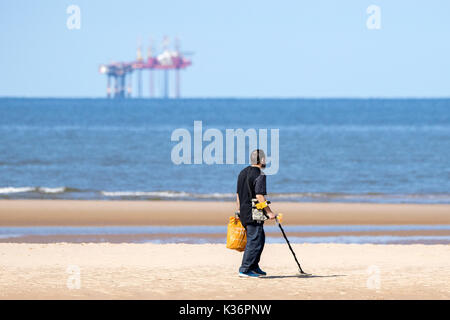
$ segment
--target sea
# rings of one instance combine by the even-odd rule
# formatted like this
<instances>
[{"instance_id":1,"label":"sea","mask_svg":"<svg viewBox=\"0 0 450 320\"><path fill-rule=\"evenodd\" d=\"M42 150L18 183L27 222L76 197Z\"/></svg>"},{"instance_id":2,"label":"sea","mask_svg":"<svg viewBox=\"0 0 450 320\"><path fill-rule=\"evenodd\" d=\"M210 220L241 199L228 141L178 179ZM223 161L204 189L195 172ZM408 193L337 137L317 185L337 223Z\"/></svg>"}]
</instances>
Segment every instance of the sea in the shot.
<instances>
[{"instance_id":1,"label":"sea","mask_svg":"<svg viewBox=\"0 0 450 320\"><path fill-rule=\"evenodd\" d=\"M450 203L450 99L122 99L72 99L0 98L0 199L90 199L113 200L212 200L225 201L234 199L237 175L248 163L248 149L252 147L248 138L244 147L245 163L239 163L237 155L238 144L236 139L234 162L227 164L226 130L266 130L268 138L267 155L277 155L278 169L275 174L267 175L267 188L271 201L405 203ZM215 163L194 163L194 148L205 151L211 141L201 140L200 147L195 147L194 122L201 122L203 135L209 128L223 134L223 148L217 153ZM172 153L180 141L171 138L178 128L190 133L190 164L174 161ZM276 137L278 147L270 150ZM277 137L270 134L277 131Z\"/></svg>"}]
</instances>

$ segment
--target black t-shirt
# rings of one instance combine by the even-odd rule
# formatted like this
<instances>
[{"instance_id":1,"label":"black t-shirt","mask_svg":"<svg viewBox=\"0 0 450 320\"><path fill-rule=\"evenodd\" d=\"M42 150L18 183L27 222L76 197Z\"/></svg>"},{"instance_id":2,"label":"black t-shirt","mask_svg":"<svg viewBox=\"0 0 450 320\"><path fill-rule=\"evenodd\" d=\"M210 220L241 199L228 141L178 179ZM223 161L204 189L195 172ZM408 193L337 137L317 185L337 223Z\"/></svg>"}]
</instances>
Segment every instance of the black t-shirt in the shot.
<instances>
[{"instance_id":1,"label":"black t-shirt","mask_svg":"<svg viewBox=\"0 0 450 320\"><path fill-rule=\"evenodd\" d=\"M244 226L251 223L255 223L252 218L251 201L252 198L256 198L256 194L266 195L266 177L260 168L256 167L248 166L241 171L238 177L237 184L237 193L239 197L240 207L240 220ZM247 185L247 175L252 194L250 199L249 189Z\"/></svg>"}]
</instances>

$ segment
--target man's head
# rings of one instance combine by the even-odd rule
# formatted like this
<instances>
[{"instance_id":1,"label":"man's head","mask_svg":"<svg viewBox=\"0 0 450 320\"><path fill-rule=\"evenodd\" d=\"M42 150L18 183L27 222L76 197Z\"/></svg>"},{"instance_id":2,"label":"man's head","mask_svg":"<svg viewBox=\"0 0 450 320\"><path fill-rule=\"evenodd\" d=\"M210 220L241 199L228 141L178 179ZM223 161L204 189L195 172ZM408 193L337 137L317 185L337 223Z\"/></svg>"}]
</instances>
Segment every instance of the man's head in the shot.
<instances>
[{"instance_id":1,"label":"man's head","mask_svg":"<svg viewBox=\"0 0 450 320\"><path fill-rule=\"evenodd\" d=\"M266 166L266 157L264 151L260 149L257 149L252 152L250 157L251 163L251 165L260 167L261 168L265 168Z\"/></svg>"}]
</instances>

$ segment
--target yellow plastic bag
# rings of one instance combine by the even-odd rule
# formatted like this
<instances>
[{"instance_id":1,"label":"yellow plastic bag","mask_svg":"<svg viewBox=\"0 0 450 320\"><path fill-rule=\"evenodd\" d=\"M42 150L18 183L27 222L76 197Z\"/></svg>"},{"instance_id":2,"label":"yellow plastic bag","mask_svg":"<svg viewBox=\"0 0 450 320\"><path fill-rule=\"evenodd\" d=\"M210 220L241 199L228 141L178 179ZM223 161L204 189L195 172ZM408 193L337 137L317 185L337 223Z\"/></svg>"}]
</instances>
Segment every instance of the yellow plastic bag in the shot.
<instances>
[{"instance_id":1,"label":"yellow plastic bag","mask_svg":"<svg viewBox=\"0 0 450 320\"><path fill-rule=\"evenodd\" d=\"M226 248L233 249L239 251L244 251L247 241L246 235L246 231L241 222L239 218L234 216L229 218L227 233L227 243Z\"/></svg>"}]
</instances>

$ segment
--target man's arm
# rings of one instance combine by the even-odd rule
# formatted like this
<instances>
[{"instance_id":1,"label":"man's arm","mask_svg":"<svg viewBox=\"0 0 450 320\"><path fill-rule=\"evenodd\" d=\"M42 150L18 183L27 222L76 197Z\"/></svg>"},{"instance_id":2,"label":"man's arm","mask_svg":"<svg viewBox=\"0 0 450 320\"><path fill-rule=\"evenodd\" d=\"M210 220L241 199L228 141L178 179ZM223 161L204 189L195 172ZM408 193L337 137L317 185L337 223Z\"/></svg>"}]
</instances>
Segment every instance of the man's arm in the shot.
<instances>
[{"instance_id":1,"label":"man's arm","mask_svg":"<svg viewBox=\"0 0 450 320\"><path fill-rule=\"evenodd\" d=\"M266 176L263 174L257 177L255 181L255 188L256 198L260 204L266 201L265 197L266 191ZM274 214L269 206L267 206L267 207L263 209L269 218L270 219L274 219L276 218L276 214Z\"/></svg>"},{"instance_id":2,"label":"man's arm","mask_svg":"<svg viewBox=\"0 0 450 320\"><path fill-rule=\"evenodd\" d=\"M270 219L275 219L277 215L276 214L272 212L271 208L268 205L267 207L263 209L269 218ZM261 194L256 194L256 198L260 204L266 201L265 196Z\"/></svg>"},{"instance_id":3,"label":"man's arm","mask_svg":"<svg viewBox=\"0 0 450 320\"><path fill-rule=\"evenodd\" d=\"M240 206L239 195L240 194L236 193L236 200L237 210L239 213L240 210Z\"/></svg>"}]
</instances>

